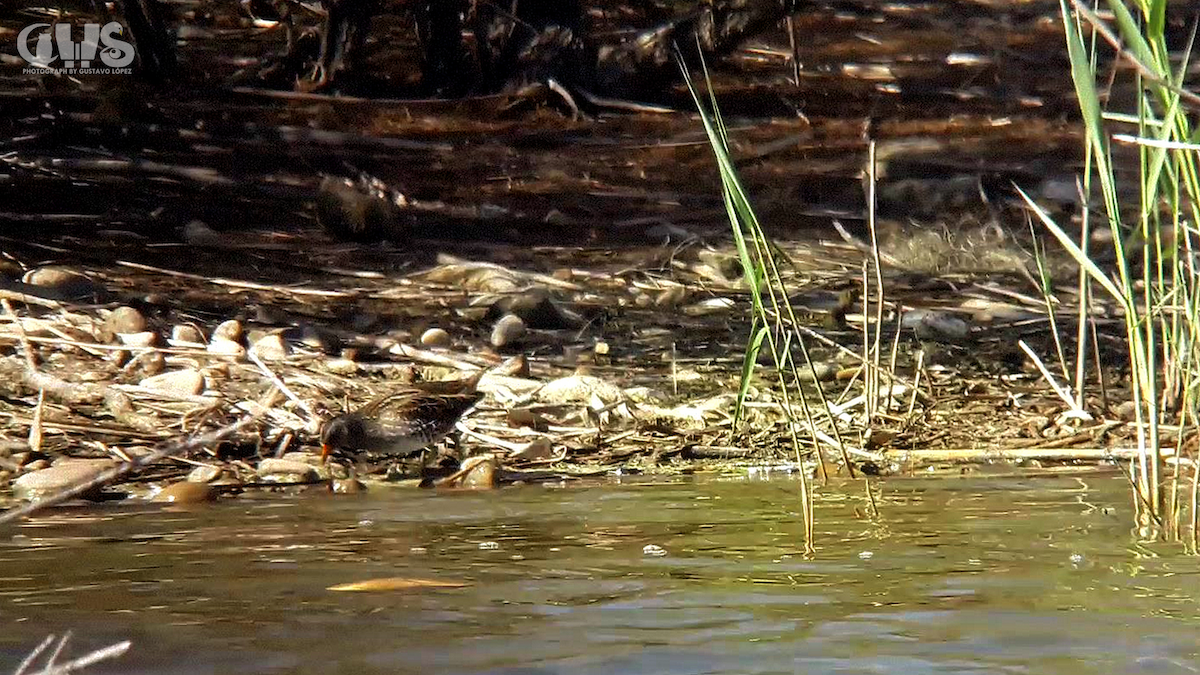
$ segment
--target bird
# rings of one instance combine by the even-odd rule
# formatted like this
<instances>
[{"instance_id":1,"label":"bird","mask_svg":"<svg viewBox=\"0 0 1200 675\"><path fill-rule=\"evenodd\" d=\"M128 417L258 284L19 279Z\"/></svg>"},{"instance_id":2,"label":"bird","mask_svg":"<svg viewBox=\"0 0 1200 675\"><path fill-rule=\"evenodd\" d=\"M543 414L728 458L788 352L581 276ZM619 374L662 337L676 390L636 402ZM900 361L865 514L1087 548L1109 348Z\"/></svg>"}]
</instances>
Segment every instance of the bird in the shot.
<instances>
[{"instance_id":1,"label":"bird","mask_svg":"<svg viewBox=\"0 0 1200 675\"><path fill-rule=\"evenodd\" d=\"M420 452L452 431L459 420L477 404L484 394L475 389L483 370L472 377L458 381L421 383L378 397L361 408L332 418L323 425L320 434L323 461L336 451L375 453L406 457Z\"/></svg>"}]
</instances>

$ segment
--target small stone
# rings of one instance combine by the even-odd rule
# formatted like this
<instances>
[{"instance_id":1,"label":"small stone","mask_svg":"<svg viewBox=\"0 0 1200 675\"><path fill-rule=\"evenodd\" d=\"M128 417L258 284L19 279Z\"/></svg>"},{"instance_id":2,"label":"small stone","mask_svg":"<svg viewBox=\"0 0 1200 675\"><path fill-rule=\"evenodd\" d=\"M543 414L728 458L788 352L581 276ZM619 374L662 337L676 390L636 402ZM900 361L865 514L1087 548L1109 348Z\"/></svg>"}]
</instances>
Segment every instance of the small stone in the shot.
<instances>
[{"instance_id":1,"label":"small stone","mask_svg":"<svg viewBox=\"0 0 1200 675\"><path fill-rule=\"evenodd\" d=\"M824 361L814 361L811 368L806 365L798 366L798 374L802 381L807 381L827 382L837 379L839 368L836 363Z\"/></svg>"},{"instance_id":2,"label":"small stone","mask_svg":"<svg viewBox=\"0 0 1200 675\"><path fill-rule=\"evenodd\" d=\"M528 461L549 459L555 455L551 441L547 438L543 437L538 437L526 444L512 448L509 455L509 459L518 459Z\"/></svg>"},{"instance_id":3,"label":"small stone","mask_svg":"<svg viewBox=\"0 0 1200 675\"><path fill-rule=\"evenodd\" d=\"M513 345L522 340L526 333L526 326L524 321L518 316L511 314L503 315L494 325L490 338L490 342L493 347L499 348Z\"/></svg>"},{"instance_id":4,"label":"small stone","mask_svg":"<svg viewBox=\"0 0 1200 675\"><path fill-rule=\"evenodd\" d=\"M424 331L420 337L420 341L423 346L434 348L448 348L451 344L452 340L448 332L440 328L435 327Z\"/></svg>"},{"instance_id":5,"label":"small stone","mask_svg":"<svg viewBox=\"0 0 1200 675\"><path fill-rule=\"evenodd\" d=\"M116 462L106 459L86 459L66 458L60 460L52 466L29 472L15 479L12 484L13 493L16 498L27 501L37 501L69 487L85 481L99 473L115 466ZM29 464L31 468L37 462Z\"/></svg>"},{"instance_id":6,"label":"small stone","mask_svg":"<svg viewBox=\"0 0 1200 675\"><path fill-rule=\"evenodd\" d=\"M273 333L265 336L253 343L252 350L258 357L265 361L272 361L283 360L288 356L289 352L287 347L278 333Z\"/></svg>"},{"instance_id":7,"label":"small stone","mask_svg":"<svg viewBox=\"0 0 1200 675\"><path fill-rule=\"evenodd\" d=\"M243 332L242 324L237 319L230 319L219 324L213 331L212 336L212 340L226 340L234 342L240 342Z\"/></svg>"},{"instance_id":8,"label":"small stone","mask_svg":"<svg viewBox=\"0 0 1200 675\"><path fill-rule=\"evenodd\" d=\"M682 311L689 316L706 316L716 314L726 313L736 307L736 303L733 299L725 297L714 297L684 307Z\"/></svg>"},{"instance_id":9,"label":"small stone","mask_svg":"<svg viewBox=\"0 0 1200 675\"><path fill-rule=\"evenodd\" d=\"M330 484L330 490L335 494L356 494L365 492L367 488L364 483L356 479L350 478L346 479L333 479Z\"/></svg>"},{"instance_id":10,"label":"small stone","mask_svg":"<svg viewBox=\"0 0 1200 675\"><path fill-rule=\"evenodd\" d=\"M219 479L224 473L223 469L216 466L204 465L195 467L188 475L186 480L195 483L208 483Z\"/></svg>"},{"instance_id":11,"label":"small stone","mask_svg":"<svg viewBox=\"0 0 1200 675\"><path fill-rule=\"evenodd\" d=\"M87 277L64 267L50 266L31 270L21 279L25 283L51 290L55 298L63 300L84 300L97 301L106 294L106 288Z\"/></svg>"},{"instance_id":12,"label":"small stone","mask_svg":"<svg viewBox=\"0 0 1200 675\"><path fill-rule=\"evenodd\" d=\"M180 396L197 396L205 390L206 384L204 375L197 370L191 369L185 369L159 374L142 380L139 385L145 388L169 394Z\"/></svg>"},{"instance_id":13,"label":"small stone","mask_svg":"<svg viewBox=\"0 0 1200 675\"><path fill-rule=\"evenodd\" d=\"M279 459L285 461L303 463L316 472L318 480L329 480L333 478L348 478L349 473L345 466L339 463L329 463L324 461L318 453L305 451L294 451L283 454Z\"/></svg>"},{"instance_id":14,"label":"small stone","mask_svg":"<svg viewBox=\"0 0 1200 675\"><path fill-rule=\"evenodd\" d=\"M115 350L109 352L105 359L110 364L116 367L123 367L128 363L132 355L130 351L123 349Z\"/></svg>"},{"instance_id":15,"label":"small stone","mask_svg":"<svg viewBox=\"0 0 1200 675\"><path fill-rule=\"evenodd\" d=\"M162 489L151 498L151 502L158 502L188 504L210 502L216 499L218 491L215 487L206 483L189 481L185 480L174 483Z\"/></svg>"},{"instance_id":16,"label":"small stone","mask_svg":"<svg viewBox=\"0 0 1200 675\"><path fill-rule=\"evenodd\" d=\"M327 360L325 365L327 370L332 374L347 375L357 373L359 366L354 360L345 358L336 358Z\"/></svg>"},{"instance_id":17,"label":"small stone","mask_svg":"<svg viewBox=\"0 0 1200 675\"><path fill-rule=\"evenodd\" d=\"M154 346L157 341L157 334L151 331L145 331L136 333L120 333L117 336L122 345L137 348L145 348Z\"/></svg>"},{"instance_id":18,"label":"small stone","mask_svg":"<svg viewBox=\"0 0 1200 675\"><path fill-rule=\"evenodd\" d=\"M165 357L160 351L152 349L141 352L125 364L122 370L126 377L133 379L142 379L157 375L164 371L166 363Z\"/></svg>"},{"instance_id":19,"label":"small stone","mask_svg":"<svg viewBox=\"0 0 1200 675\"><path fill-rule=\"evenodd\" d=\"M39 458L28 462L21 467L27 471L34 472L49 468L51 464L47 459Z\"/></svg>"},{"instance_id":20,"label":"small stone","mask_svg":"<svg viewBox=\"0 0 1200 675\"><path fill-rule=\"evenodd\" d=\"M661 308L671 308L679 305L687 298L688 292L686 288L682 286L672 286L661 291L654 299L654 305Z\"/></svg>"},{"instance_id":21,"label":"small stone","mask_svg":"<svg viewBox=\"0 0 1200 675\"><path fill-rule=\"evenodd\" d=\"M930 311L923 314L913 330L919 339L953 343L961 343L966 341L970 333L970 326L965 320L947 312Z\"/></svg>"},{"instance_id":22,"label":"small stone","mask_svg":"<svg viewBox=\"0 0 1200 675\"><path fill-rule=\"evenodd\" d=\"M300 344L327 354L335 354L340 350L342 345L341 340L336 334L320 326L302 325L302 326L285 329L284 338L290 342Z\"/></svg>"},{"instance_id":23,"label":"small stone","mask_svg":"<svg viewBox=\"0 0 1200 675\"><path fill-rule=\"evenodd\" d=\"M268 458L260 461L256 471L261 479L273 482L310 482L319 479L319 474L316 468L304 462L288 459Z\"/></svg>"},{"instance_id":24,"label":"small stone","mask_svg":"<svg viewBox=\"0 0 1200 675\"><path fill-rule=\"evenodd\" d=\"M577 403L589 403L594 396L607 405L613 404L624 400L623 391L616 385L591 375L581 374L560 378L546 383L536 393L536 400L543 402L556 404Z\"/></svg>"},{"instance_id":25,"label":"small stone","mask_svg":"<svg viewBox=\"0 0 1200 675\"><path fill-rule=\"evenodd\" d=\"M238 343L228 339L220 338L222 339L214 339L208 344L207 351L211 354L239 358L244 357L246 349Z\"/></svg>"},{"instance_id":26,"label":"small stone","mask_svg":"<svg viewBox=\"0 0 1200 675\"><path fill-rule=\"evenodd\" d=\"M1138 402L1131 400L1126 400L1117 405L1114 412L1117 418L1123 421L1135 421L1137 418Z\"/></svg>"},{"instance_id":27,"label":"small stone","mask_svg":"<svg viewBox=\"0 0 1200 675\"><path fill-rule=\"evenodd\" d=\"M221 247L224 243L223 237L215 230L199 219L190 221L183 226L183 240L191 246L206 247Z\"/></svg>"},{"instance_id":28,"label":"small stone","mask_svg":"<svg viewBox=\"0 0 1200 675\"><path fill-rule=\"evenodd\" d=\"M140 311L134 308L126 306L120 306L111 311L105 320L105 330L113 334L131 334L144 332L147 328L147 321Z\"/></svg>"},{"instance_id":29,"label":"small stone","mask_svg":"<svg viewBox=\"0 0 1200 675\"><path fill-rule=\"evenodd\" d=\"M593 350L596 355L605 355L609 354L610 348L609 343L602 341L598 341L594 346Z\"/></svg>"},{"instance_id":30,"label":"small stone","mask_svg":"<svg viewBox=\"0 0 1200 675\"><path fill-rule=\"evenodd\" d=\"M194 326L185 324L172 326L171 337L168 342L173 346L182 347L204 346L204 339L200 330Z\"/></svg>"},{"instance_id":31,"label":"small stone","mask_svg":"<svg viewBox=\"0 0 1200 675\"><path fill-rule=\"evenodd\" d=\"M290 318L287 312L272 305L260 304L254 307L254 321L259 324L276 325L286 324L290 322Z\"/></svg>"},{"instance_id":32,"label":"small stone","mask_svg":"<svg viewBox=\"0 0 1200 675\"><path fill-rule=\"evenodd\" d=\"M582 325L583 321L579 316L562 308L552 300L548 291L543 288L534 288L521 293L504 296L495 302L488 310L486 317L490 319L509 314L515 315L523 320L527 326L539 329L570 329Z\"/></svg>"},{"instance_id":33,"label":"small stone","mask_svg":"<svg viewBox=\"0 0 1200 675\"><path fill-rule=\"evenodd\" d=\"M468 458L462 464L462 468L455 474L448 478L438 486L475 490L494 489L498 484L498 462L493 455L488 454Z\"/></svg>"}]
</instances>

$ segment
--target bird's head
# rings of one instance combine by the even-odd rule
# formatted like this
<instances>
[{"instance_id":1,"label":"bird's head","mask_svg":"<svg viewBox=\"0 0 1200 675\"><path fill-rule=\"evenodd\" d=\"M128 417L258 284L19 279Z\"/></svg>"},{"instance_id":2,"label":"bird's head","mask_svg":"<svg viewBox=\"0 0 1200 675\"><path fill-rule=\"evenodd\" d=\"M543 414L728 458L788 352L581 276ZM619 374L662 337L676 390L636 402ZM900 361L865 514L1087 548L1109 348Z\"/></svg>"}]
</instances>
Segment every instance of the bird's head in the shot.
<instances>
[{"instance_id":1,"label":"bird's head","mask_svg":"<svg viewBox=\"0 0 1200 675\"><path fill-rule=\"evenodd\" d=\"M320 437L322 448L321 456L323 460L335 451L355 449L360 443L364 429L362 419L356 415L342 415L326 421L321 428Z\"/></svg>"}]
</instances>

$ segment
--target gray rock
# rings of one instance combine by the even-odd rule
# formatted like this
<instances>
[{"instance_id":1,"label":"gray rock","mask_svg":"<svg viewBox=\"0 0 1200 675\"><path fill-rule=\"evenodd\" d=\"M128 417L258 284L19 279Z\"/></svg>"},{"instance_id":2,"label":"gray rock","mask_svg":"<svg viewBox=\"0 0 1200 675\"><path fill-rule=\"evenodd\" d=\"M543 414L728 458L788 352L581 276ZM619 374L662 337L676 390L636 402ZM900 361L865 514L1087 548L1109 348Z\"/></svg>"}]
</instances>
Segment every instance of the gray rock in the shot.
<instances>
[{"instance_id":1,"label":"gray rock","mask_svg":"<svg viewBox=\"0 0 1200 675\"><path fill-rule=\"evenodd\" d=\"M337 358L326 361L325 366L327 371L333 374L344 375L354 374L358 371L359 366L354 360L346 358Z\"/></svg>"},{"instance_id":2,"label":"gray rock","mask_svg":"<svg viewBox=\"0 0 1200 675\"><path fill-rule=\"evenodd\" d=\"M242 324L237 319L230 319L221 323L213 330L212 337L213 341L221 339L227 340L235 342L240 342L243 332Z\"/></svg>"},{"instance_id":3,"label":"gray rock","mask_svg":"<svg viewBox=\"0 0 1200 675\"><path fill-rule=\"evenodd\" d=\"M171 336L169 343L173 346L203 346L204 342L203 336L200 330L193 326L184 324L172 326Z\"/></svg>"},{"instance_id":4,"label":"gray rock","mask_svg":"<svg viewBox=\"0 0 1200 675\"><path fill-rule=\"evenodd\" d=\"M145 331L136 333L119 333L117 336L122 345L137 348L145 348L154 346L157 342L157 334L151 331Z\"/></svg>"},{"instance_id":5,"label":"gray rock","mask_svg":"<svg viewBox=\"0 0 1200 675\"><path fill-rule=\"evenodd\" d=\"M450 346L452 341L448 332L440 328L434 327L424 331L420 337L420 341L423 346L434 348L446 348Z\"/></svg>"},{"instance_id":6,"label":"gray rock","mask_svg":"<svg viewBox=\"0 0 1200 675\"><path fill-rule=\"evenodd\" d=\"M951 343L962 343L967 342L970 334L970 325L963 319L953 313L938 311L925 311L919 315L919 319L913 328L916 335L919 339ZM907 314L901 322L908 321Z\"/></svg>"},{"instance_id":7,"label":"gray rock","mask_svg":"<svg viewBox=\"0 0 1200 675\"><path fill-rule=\"evenodd\" d=\"M193 396L198 395L206 389L206 383L204 375L196 369L184 369L160 374L140 380L140 386L165 393L181 396Z\"/></svg>"},{"instance_id":8,"label":"gray rock","mask_svg":"<svg viewBox=\"0 0 1200 675\"><path fill-rule=\"evenodd\" d=\"M205 465L195 467L188 475L186 479L187 481L199 483L208 483L217 480L225 473L221 467Z\"/></svg>"},{"instance_id":9,"label":"gray rock","mask_svg":"<svg viewBox=\"0 0 1200 675\"><path fill-rule=\"evenodd\" d=\"M258 357L265 361L274 361L286 359L289 354L288 348L279 334L275 333L263 336L253 343L252 350Z\"/></svg>"},{"instance_id":10,"label":"gray rock","mask_svg":"<svg viewBox=\"0 0 1200 675\"><path fill-rule=\"evenodd\" d=\"M304 462L279 458L268 458L260 461L256 470L261 480L272 482L306 482L318 480L320 476L316 468Z\"/></svg>"},{"instance_id":11,"label":"gray rock","mask_svg":"<svg viewBox=\"0 0 1200 675\"><path fill-rule=\"evenodd\" d=\"M147 321L140 311L134 308L126 306L121 306L112 310L105 319L105 330L113 334L127 334L140 333L147 330Z\"/></svg>"},{"instance_id":12,"label":"gray rock","mask_svg":"<svg viewBox=\"0 0 1200 675\"><path fill-rule=\"evenodd\" d=\"M14 480L12 484L14 496L19 499L27 501L38 501L91 478L98 473L116 465L116 461L105 459L86 459L64 458L51 466L27 473Z\"/></svg>"},{"instance_id":13,"label":"gray rock","mask_svg":"<svg viewBox=\"0 0 1200 675\"><path fill-rule=\"evenodd\" d=\"M23 277L22 282L35 286L41 287L50 291L49 295L60 300L73 300L98 301L108 293L102 285L83 275L63 267L48 266L32 270Z\"/></svg>"},{"instance_id":14,"label":"gray rock","mask_svg":"<svg viewBox=\"0 0 1200 675\"><path fill-rule=\"evenodd\" d=\"M335 494L357 494L367 491L366 485L357 479L349 478L339 478L331 481L330 489Z\"/></svg>"},{"instance_id":15,"label":"gray rock","mask_svg":"<svg viewBox=\"0 0 1200 675\"><path fill-rule=\"evenodd\" d=\"M224 239L221 234L210 227L199 219L190 221L183 226L183 235L184 241L193 246L208 247L221 247L224 243Z\"/></svg>"},{"instance_id":16,"label":"gray rock","mask_svg":"<svg viewBox=\"0 0 1200 675\"><path fill-rule=\"evenodd\" d=\"M304 325L285 329L284 337L287 341L320 351L326 354L336 354L341 348L341 340L336 334L320 326Z\"/></svg>"},{"instance_id":17,"label":"gray rock","mask_svg":"<svg viewBox=\"0 0 1200 675\"><path fill-rule=\"evenodd\" d=\"M131 360L123 366L123 372L127 377L141 379L157 375L164 371L166 363L164 355L158 350L151 349L140 352Z\"/></svg>"},{"instance_id":18,"label":"gray rock","mask_svg":"<svg viewBox=\"0 0 1200 675\"><path fill-rule=\"evenodd\" d=\"M285 452L279 460L301 463L316 471L319 479L327 480L333 477L343 478L349 476L346 468L340 464L325 462L317 453L301 451Z\"/></svg>"},{"instance_id":19,"label":"gray rock","mask_svg":"<svg viewBox=\"0 0 1200 675\"><path fill-rule=\"evenodd\" d=\"M490 338L490 342L493 347L499 348L513 345L521 341L525 336L527 331L525 322L518 316L508 313L497 320L493 327Z\"/></svg>"},{"instance_id":20,"label":"gray rock","mask_svg":"<svg viewBox=\"0 0 1200 675\"><path fill-rule=\"evenodd\" d=\"M208 483L192 482L184 480L167 486L155 494L150 500L154 502L185 504L201 503L214 501L218 495L218 489Z\"/></svg>"},{"instance_id":21,"label":"gray rock","mask_svg":"<svg viewBox=\"0 0 1200 675\"><path fill-rule=\"evenodd\" d=\"M246 351L244 347L238 343L229 339L219 338L215 338L208 344L207 351L211 354L239 358L244 356Z\"/></svg>"}]
</instances>

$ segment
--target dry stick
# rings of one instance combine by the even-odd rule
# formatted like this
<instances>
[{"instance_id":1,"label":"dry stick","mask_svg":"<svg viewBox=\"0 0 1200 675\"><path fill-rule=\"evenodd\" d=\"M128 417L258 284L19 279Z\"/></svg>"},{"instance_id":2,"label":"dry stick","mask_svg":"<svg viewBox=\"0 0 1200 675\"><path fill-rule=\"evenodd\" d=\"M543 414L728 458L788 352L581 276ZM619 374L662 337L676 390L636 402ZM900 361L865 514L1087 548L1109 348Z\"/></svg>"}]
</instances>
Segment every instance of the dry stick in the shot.
<instances>
[{"instance_id":1,"label":"dry stick","mask_svg":"<svg viewBox=\"0 0 1200 675\"><path fill-rule=\"evenodd\" d=\"M872 348L872 363L875 373L879 372L880 356L880 344L882 332L884 301L884 286L881 267L882 263L880 254L876 223L876 146L875 141L871 140L868 146L868 225L875 276L876 293L875 330ZM872 410L877 403L871 402Z\"/></svg>"},{"instance_id":2,"label":"dry stick","mask_svg":"<svg viewBox=\"0 0 1200 675\"><path fill-rule=\"evenodd\" d=\"M218 277L211 277L172 270L128 261L118 260L115 264L137 270L151 272L179 278L242 289L268 291L285 294L337 298L351 298L358 297L359 293L321 289L301 288L281 285L265 284Z\"/></svg>"},{"instance_id":3,"label":"dry stick","mask_svg":"<svg viewBox=\"0 0 1200 675\"><path fill-rule=\"evenodd\" d=\"M911 420L915 406L924 364L925 353L922 348L917 354L917 361L914 376L914 382L912 392L906 413L906 418Z\"/></svg>"},{"instance_id":4,"label":"dry stick","mask_svg":"<svg viewBox=\"0 0 1200 675\"><path fill-rule=\"evenodd\" d=\"M881 516L872 489L869 476L864 474L865 489L868 497L873 517L877 519Z\"/></svg>"},{"instance_id":5,"label":"dry stick","mask_svg":"<svg viewBox=\"0 0 1200 675\"><path fill-rule=\"evenodd\" d=\"M480 364L431 351L421 349L402 343L395 343L388 348L388 352L395 355L403 356L414 361L418 361L440 366L449 367L462 371L471 371L479 368ZM486 367L496 364L496 361L478 359Z\"/></svg>"},{"instance_id":6,"label":"dry stick","mask_svg":"<svg viewBox=\"0 0 1200 675\"><path fill-rule=\"evenodd\" d=\"M52 670L56 661L63 651L72 635L71 631L68 630L63 634L53 652L48 657L43 672L46 672Z\"/></svg>"},{"instance_id":7,"label":"dry stick","mask_svg":"<svg viewBox=\"0 0 1200 675\"><path fill-rule=\"evenodd\" d=\"M873 355L871 351L870 328L870 288L868 282L868 261L864 259L861 265L862 305L863 316L862 327L862 359L864 364L873 363ZM872 426L875 409L878 374L874 368L864 367L862 371L863 380L865 425L868 429Z\"/></svg>"},{"instance_id":8,"label":"dry stick","mask_svg":"<svg viewBox=\"0 0 1200 675\"><path fill-rule=\"evenodd\" d=\"M270 380L285 396L291 400L302 410L309 416L310 423L314 424L320 420L320 416L316 412L301 399L294 394L288 387L260 358L255 349L251 348L246 353L248 357Z\"/></svg>"},{"instance_id":9,"label":"dry stick","mask_svg":"<svg viewBox=\"0 0 1200 675\"><path fill-rule=\"evenodd\" d=\"M168 444L153 452L94 474L85 480L35 502L0 513L0 525L7 524L100 487L131 472L160 460L168 456L192 450L218 441L241 429L259 418L255 415L245 417L238 421L209 433L189 439Z\"/></svg>"},{"instance_id":10,"label":"dry stick","mask_svg":"<svg viewBox=\"0 0 1200 675\"><path fill-rule=\"evenodd\" d=\"M1160 516L1152 507L1149 496L1139 488L1136 468L1138 460L1145 455L1143 450L1138 449L1128 453L1129 465L1128 471L1121 463L1115 463L1129 483L1133 497L1133 505L1135 512L1139 515L1138 524L1144 522L1139 516L1148 515L1151 521L1161 527L1162 523Z\"/></svg>"},{"instance_id":11,"label":"dry stick","mask_svg":"<svg viewBox=\"0 0 1200 675\"><path fill-rule=\"evenodd\" d=\"M38 388L38 399L33 418L28 434L28 445L33 452L40 452L42 446L43 432L42 418L44 413L45 395L45 388ZM31 372L36 372L37 366L34 352L24 328L21 320L15 312L7 299L1 299L0 303L9 315L17 331L27 365Z\"/></svg>"},{"instance_id":12,"label":"dry stick","mask_svg":"<svg viewBox=\"0 0 1200 675\"><path fill-rule=\"evenodd\" d=\"M37 366L36 358L28 337L25 331L21 320L13 309L10 303L7 299L0 299L0 303L9 315L18 335L26 361L31 370L36 370Z\"/></svg>"},{"instance_id":13,"label":"dry stick","mask_svg":"<svg viewBox=\"0 0 1200 675\"><path fill-rule=\"evenodd\" d=\"M127 640L94 651L55 667L49 667L29 675L66 675L80 670L98 662L120 656L130 649L132 642Z\"/></svg>"},{"instance_id":14,"label":"dry stick","mask_svg":"<svg viewBox=\"0 0 1200 675\"><path fill-rule=\"evenodd\" d=\"M898 354L898 345L902 328L903 308L898 302L895 308L896 316L893 339L891 344L887 374L887 378L889 386L889 390L895 386L897 377L895 377ZM893 398L889 396L885 401L885 414L890 414L892 410ZM914 391L916 386L914 382Z\"/></svg>"},{"instance_id":15,"label":"dry stick","mask_svg":"<svg viewBox=\"0 0 1200 675\"><path fill-rule=\"evenodd\" d=\"M1054 299L1046 268L1045 249L1039 243L1033 221L1027 216L1033 248L1033 257L1038 270L1037 287L1042 294L1043 304L1055 350L1064 381L1069 379L1069 375L1065 355L1059 334L1054 305ZM1079 407L1081 403L1077 403L1072 407Z\"/></svg>"},{"instance_id":16,"label":"dry stick","mask_svg":"<svg viewBox=\"0 0 1200 675\"><path fill-rule=\"evenodd\" d=\"M1075 384L1077 403L1082 408L1086 383L1087 351L1085 346L1087 342L1089 329L1088 321L1090 310L1090 277L1083 265L1078 265L1078 297L1076 348L1077 348L1076 361ZM1088 251L1090 236L1090 209L1083 209L1081 215L1080 246L1083 259L1090 259ZM1081 204L1087 202L1081 179L1077 175L1076 180L1077 193ZM1101 363L1097 360L1097 369L1102 368Z\"/></svg>"},{"instance_id":17,"label":"dry stick","mask_svg":"<svg viewBox=\"0 0 1200 675\"><path fill-rule=\"evenodd\" d=\"M1192 551L1193 555L1197 553L1198 544L1200 544L1200 532L1198 532L1198 520L1197 507L1200 500L1200 445L1197 445L1196 451L1194 451L1193 467L1193 475L1190 506L1191 510L1190 519L1192 538Z\"/></svg>"},{"instance_id":18,"label":"dry stick","mask_svg":"<svg viewBox=\"0 0 1200 675\"><path fill-rule=\"evenodd\" d=\"M1088 321L1091 324L1090 335L1094 361L1096 365L1098 385L1100 389L1102 410L1108 411L1110 407L1106 378L1104 374L1103 363L1101 359L1100 349L1098 337L1098 330L1095 324L1095 320L1089 317Z\"/></svg>"},{"instance_id":19,"label":"dry stick","mask_svg":"<svg viewBox=\"0 0 1200 675\"><path fill-rule=\"evenodd\" d=\"M36 660L41 653L47 649L54 640L56 636L53 633L44 639L19 665L14 675L23 675L24 671Z\"/></svg>"},{"instance_id":20,"label":"dry stick","mask_svg":"<svg viewBox=\"0 0 1200 675\"><path fill-rule=\"evenodd\" d=\"M801 67L799 55L799 44L796 38L796 32L794 16L789 14L786 19L786 25L788 34L793 74L793 81L795 86L799 89L800 83L800 75Z\"/></svg>"},{"instance_id":21,"label":"dry stick","mask_svg":"<svg viewBox=\"0 0 1200 675\"><path fill-rule=\"evenodd\" d=\"M1086 418L1091 418L1086 412L1077 406L1069 391L1066 390L1057 382L1041 360L1023 339L1018 341L1018 345L1026 354L1031 360L1055 393L1064 401L1074 414L1082 416Z\"/></svg>"},{"instance_id":22,"label":"dry stick","mask_svg":"<svg viewBox=\"0 0 1200 675\"><path fill-rule=\"evenodd\" d=\"M39 389L38 394L38 398L28 436L28 444L31 451L36 452L40 452L42 447L43 435L43 418L45 406L45 389Z\"/></svg>"},{"instance_id":23,"label":"dry stick","mask_svg":"<svg viewBox=\"0 0 1200 675\"><path fill-rule=\"evenodd\" d=\"M0 289L0 298L6 301L10 300L20 302L29 305L37 305L57 310L63 309L63 304L55 300L44 298L38 296L5 289Z\"/></svg>"},{"instance_id":24,"label":"dry stick","mask_svg":"<svg viewBox=\"0 0 1200 675\"><path fill-rule=\"evenodd\" d=\"M888 460L900 462L964 462L1042 460L1047 461L1079 461L1098 462L1136 458L1137 448L1079 447L1055 447L1048 443L1046 447L1017 448L964 449L903 450L895 449L888 450ZM1129 477L1122 466L1122 471Z\"/></svg>"}]
</instances>

